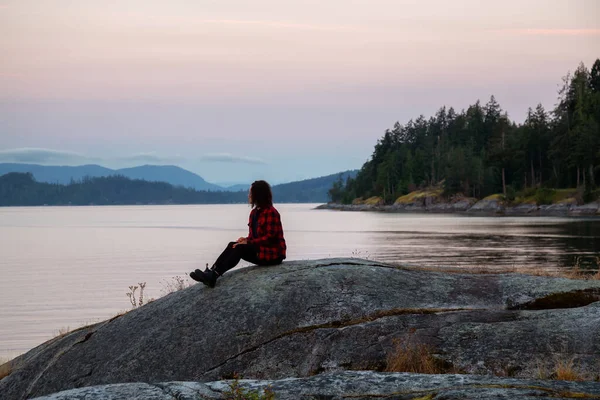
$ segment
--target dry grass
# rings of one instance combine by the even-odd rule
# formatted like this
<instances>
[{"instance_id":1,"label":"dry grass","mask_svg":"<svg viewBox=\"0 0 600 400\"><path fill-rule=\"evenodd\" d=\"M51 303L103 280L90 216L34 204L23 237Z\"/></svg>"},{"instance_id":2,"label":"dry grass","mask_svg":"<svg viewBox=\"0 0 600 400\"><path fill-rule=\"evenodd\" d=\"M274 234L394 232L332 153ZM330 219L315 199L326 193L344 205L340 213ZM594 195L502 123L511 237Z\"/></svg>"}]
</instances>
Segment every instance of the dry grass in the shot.
<instances>
[{"instance_id":1,"label":"dry grass","mask_svg":"<svg viewBox=\"0 0 600 400\"><path fill-rule=\"evenodd\" d=\"M424 199L422 198L429 197L438 198L442 196L443 192L443 188L430 188L432 189L419 190L409 193L396 199L395 204L409 204L413 203L417 200Z\"/></svg>"},{"instance_id":2,"label":"dry grass","mask_svg":"<svg viewBox=\"0 0 600 400\"><path fill-rule=\"evenodd\" d=\"M365 199L361 198L357 198L352 201L352 205L383 205L384 203L383 199L380 197L375 196Z\"/></svg>"},{"instance_id":3,"label":"dry grass","mask_svg":"<svg viewBox=\"0 0 600 400\"><path fill-rule=\"evenodd\" d=\"M566 271L564 277L572 279L598 280L600 280L600 256L595 256L596 265L597 269L595 273L591 273L590 270L585 270L581 268L582 261L581 257L577 257L574 266Z\"/></svg>"},{"instance_id":4,"label":"dry grass","mask_svg":"<svg viewBox=\"0 0 600 400\"><path fill-rule=\"evenodd\" d=\"M60 327L55 336L56 337L62 337L66 335L71 332L71 330L69 326L65 327Z\"/></svg>"},{"instance_id":5,"label":"dry grass","mask_svg":"<svg viewBox=\"0 0 600 400\"><path fill-rule=\"evenodd\" d=\"M577 193L577 189L554 189L551 199L552 204L564 203L573 204L577 204L576 197ZM525 203L530 204L536 204L537 201L536 198L537 189L530 189L526 191L521 193L521 195L516 197L514 204L521 204Z\"/></svg>"},{"instance_id":6,"label":"dry grass","mask_svg":"<svg viewBox=\"0 0 600 400\"><path fill-rule=\"evenodd\" d=\"M387 357L387 366L385 371L390 372L405 372L431 374L440 374L448 372L443 366L442 363L433 356L432 348L422 343L415 342L413 339L414 330L405 338L400 338L394 339L394 349Z\"/></svg>"},{"instance_id":7,"label":"dry grass","mask_svg":"<svg viewBox=\"0 0 600 400\"><path fill-rule=\"evenodd\" d=\"M371 197L365 200L363 204L370 205L383 205L384 203L383 199L381 197L373 196L375 197Z\"/></svg>"},{"instance_id":8,"label":"dry grass","mask_svg":"<svg viewBox=\"0 0 600 400\"><path fill-rule=\"evenodd\" d=\"M13 369L12 368L12 364L11 360L0 358L0 380L11 374Z\"/></svg>"},{"instance_id":9,"label":"dry grass","mask_svg":"<svg viewBox=\"0 0 600 400\"><path fill-rule=\"evenodd\" d=\"M554 354L551 359L537 359L531 364L532 368L525 368L526 375L523 377L538 379L549 380L572 381L595 381L600 380L600 362L595 365L589 365L584 368L582 365L576 366L575 357L564 351Z\"/></svg>"},{"instance_id":10,"label":"dry grass","mask_svg":"<svg viewBox=\"0 0 600 400\"><path fill-rule=\"evenodd\" d=\"M577 189L555 189L553 199L552 199L554 203L576 203Z\"/></svg>"},{"instance_id":11,"label":"dry grass","mask_svg":"<svg viewBox=\"0 0 600 400\"><path fill-rule=\"evenodd\" d=\"M596 378L589 371L584 372L577 368L573 357L566 358L563 356L555 357L552 364L546 364L548 363L538 361L533 371L534 372L532 377L538 379L568 381L592 381Z\"/></svg>"},{"instance_id":12,"label":"dry grass","mask_svg":"<svg viewBox=\"0 0 600 400\"><path fill-rule=\"evenodd\" d=\"M574 364L574 360L575 359L571 358L566 360L557 360L555 364L554 371L554 377L556 380L571 381L581 381L585 380L581 373L575 369Z\"/></svg>"},{"instance_id":13,"label":"dry grass","mask_svg":"<svg viewBox=\"0 0 600 400\"><path fill-rule=\"evenodd\" d=\"M503 200L504 196L501 194L493 194L489 196L488 196L481 200L496 200L500 201Z\"/></svg>"},{"instance_id":14,"label":"dry grass","mask_svg":"<svg viewBox=\"0 0 600 400\"><path fill-rule=\"evenodd\" d=\"M187 288L193 285L188 279L180 276L174 276L169 280L163 281L162 284L163 287L161 292L165 295L179 291ZM207 269L209 264L206 264Z\"/></svg>"},{"instance_id":15,"label":"dry grass","mask_svg":"<svg viewBox=\"0 0 600 400\"><path fill-rule=\"evenodd\" d=\"M223 400L275 400L275 394L270 386L269 386L263 390L250 390L242 388L239 381L239 377L234 376L234 380L229 384L229 389L223 392Z\"/></svg>"}]
</instances>

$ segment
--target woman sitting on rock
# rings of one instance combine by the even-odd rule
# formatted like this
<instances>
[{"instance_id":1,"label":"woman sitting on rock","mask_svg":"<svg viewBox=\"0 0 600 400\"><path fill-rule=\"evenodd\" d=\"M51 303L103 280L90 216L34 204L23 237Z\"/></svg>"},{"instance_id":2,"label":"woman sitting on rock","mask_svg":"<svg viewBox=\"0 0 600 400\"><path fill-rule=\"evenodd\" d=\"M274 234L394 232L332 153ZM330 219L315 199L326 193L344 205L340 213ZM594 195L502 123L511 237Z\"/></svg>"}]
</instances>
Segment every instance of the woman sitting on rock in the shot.
<instances>
[{"instance_id":1,"label":"woman sitting on rock","mask_svg":"<svg viewBox=\"0 0 600 400\"><path fill-rule=\"evenodd\" d=\"M286 257L286 246L279 212L273 206L271 188L266 181L260 180L252 183L248 196L248 200L252 208L249 218L249 233L247 237L241 237L235 242L230 242L211 268L204 271L197 269L189 274L191 278L206 285L212 289L215 285L217 278L237 265L241 259L260 266L270 266L280 264Z\"/></svg>"}]
</instances>

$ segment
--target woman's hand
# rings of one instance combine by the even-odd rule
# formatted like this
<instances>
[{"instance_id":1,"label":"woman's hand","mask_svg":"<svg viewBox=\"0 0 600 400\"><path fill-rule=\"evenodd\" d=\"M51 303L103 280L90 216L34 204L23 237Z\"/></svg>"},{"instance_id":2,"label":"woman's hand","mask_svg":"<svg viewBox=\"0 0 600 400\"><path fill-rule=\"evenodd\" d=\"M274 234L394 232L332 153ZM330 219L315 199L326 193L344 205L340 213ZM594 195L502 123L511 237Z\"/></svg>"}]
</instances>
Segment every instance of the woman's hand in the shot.
<instances>
[{"instance_id":1,"label":"woman's hand","mask_svg":"<svg viewBox=\"0 0 600 400\"><path fill-rule=\"evenodd\" d=\"M231 247L235 248L238 244L247 244L247 238L243 237L241 237L237 239L236 244L235 244Z\"/></svg>"}]
</instances>

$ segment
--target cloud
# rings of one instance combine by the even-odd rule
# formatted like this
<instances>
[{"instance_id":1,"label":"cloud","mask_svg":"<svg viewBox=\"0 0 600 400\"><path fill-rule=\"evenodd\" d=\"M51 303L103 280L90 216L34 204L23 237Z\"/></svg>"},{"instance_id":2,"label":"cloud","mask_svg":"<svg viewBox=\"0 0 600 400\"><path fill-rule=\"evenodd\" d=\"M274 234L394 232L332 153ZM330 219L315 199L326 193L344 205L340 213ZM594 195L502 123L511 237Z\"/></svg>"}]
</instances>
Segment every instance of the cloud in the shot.
<instances>
[{"instance_id":1,"label":"cloud","mask_svg":"<svg viewBox=\"0 0 600 400\"><path fill-rule=\"evenodd\" d=\"M354 31L358 29L350 26L334 25L320 25L295 23L284 21L253 20L248 20L216 19L214 20L203 20L199 23L208 24L235 25L247 25L264 26L276 28L305 30L326 31Z\"/></svg>"},{"instance_id":2,"label":"cloud","mask_svg":"<svg viewBox=\"0 0 600 400\"><path fill-rule=\"evenodd\" d=\"M178 155L170 156L163 156L159 155L154 152L148 152L146 153L139 153L131 155L114 158L115 161L125 162L140 163L158 164L173 163L178 163L184 161L184 158Z\"/></svg>"},{"instance_id":3,"label":"cloud","mask_svg":"<svg viewBox=\"0 0 600 400\"><path fill-rule=\"evenodd\" d=\"M214 153L210 154L206 154L200 157L200 161L209 161L218 162L235 163L258 164L266 164L268 163L259 158L242 156L237 156L227 153Z\"/></svg>"},{"instance_id":4,"label":"cloud","mask_svg":"<svg viewBox=\"0 0 600 400\"><path fill-rule=\"evenodd\" d=\"M24 78L25 76L26 75L14 73L10 73L0 72L0 77L11 78ZM0 8L1 10L1 6Z\"/></svg>"},{"instance_id":5,"label":"cloud","mask_svg":"<svg viewBox=\"0 0 600 400\"><path fill-rule=\"evenodd\" d=\"M600 29L558 29L553 28L549 29L512 29L502 30L501 32L518 35L541 36L595 36L600 35Z\"/></svg>"},{"instance_id":6,"label":"cloud","mask_svg":"<svg viewBox=\"0 0 600 400\"><path fill-rule=\"evenodd\" d=\"M13 149L0 150L0 162L5 162L28 163L50 165L79 165L93 163L115 165L132 164L136 165L145 164L173 164L185 161L185 159L179 155L169 156L163 156L159 155L154 152L138 153L130 155L111 157L93 157L81 153L42 148L17 148Z\"/></svg>"},{"instance_id":7,"label":"cloud","mask_svg":"<svg viewBox=\"0 0 600 400\"><path fill-rule=\"evenodd\" d=\"M42 164L78 164L92 162L98 160L79 153L73 152L41 148L17 148L13 149L0 150L0 161L5 162L31 163Z\"/></svg>"}]
</instances>

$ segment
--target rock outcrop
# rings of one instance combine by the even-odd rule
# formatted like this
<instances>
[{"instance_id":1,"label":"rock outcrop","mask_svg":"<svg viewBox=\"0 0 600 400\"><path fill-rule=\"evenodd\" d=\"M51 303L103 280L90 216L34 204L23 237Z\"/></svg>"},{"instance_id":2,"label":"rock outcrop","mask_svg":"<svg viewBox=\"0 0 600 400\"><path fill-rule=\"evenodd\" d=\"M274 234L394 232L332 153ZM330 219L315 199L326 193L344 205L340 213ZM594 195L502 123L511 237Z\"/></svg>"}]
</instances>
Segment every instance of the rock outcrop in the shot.
<instances>
[{"instance_id":1,"label":"rock outcrop","mask_svg":"<svg viewBox=\"0 0 600 400\"><path fill-rule=\"evenodd\" d=\"M238 385L247 393L263 393L268 387L276 396L277 400L318 399L339 400L347 399L358 400L387 399L436 399L453 400L476 399L519 399L524 400L585 398L590 399L600 399L600 384L594 383L507 379L491 377L460 375L431 375L400 373L380 373L368 371L347 371L349 372L327 373L307 378L260 381L254 380L239 380ZM218 381L205 383L193 382L173 382L149 384L137 383L108 385L69 390L40 398L36 400L119 400L123 399L136 400L197 400L222 399L227 392L231 391L232 382Z\"/></svg>"},{"instance_id":2,"label":"rock outcrop","mask_svg":"<svg viewBox=\"0 0 600 400\"><path fill-rule=\"evenodd\" d=\"M496 198L477 200L471 198L467 198L446 202L442 201L434 202L427 202L421 198L409 203L385 205L381 204L372 205L366 204L343 204L329 203L320 205L315 208L343 211L373 211L396 212L421 212L444 213L460 213L467 212L473 214L491 215L536 216L600 216L600 203L596 202L580 205L573 204L568 202L558 203L550 205L537 205L533 203L525 203L514 205L507 205Z\"/></svg>"},{"instance_id":3,"label":"rock outcrop","mask_svg":"<svg viewBox=\"0 0 600 400\"><path fill-rule=\"evenodd\" d=\"M600 375L600 281L582 281L511 274L491 275L456 274L413 270L360 259L327 259L323 260L286 262L278 267L251 267L228 272L212 290L200 284L171 294L113 319L72 332L44 343L14 360L12 373L0 381L2 399L23 399L86 386L132 382L149 383L179 381L207 382L230 378L236 373L245 378L266 379L298 378L346 370L384 370L387 356L394 350L394 340L405 338L430 346L436 358L460 372L525 376L532 363L551 363L559 357L573 358L576 368Z\"/></svg>"}]
</instances>

